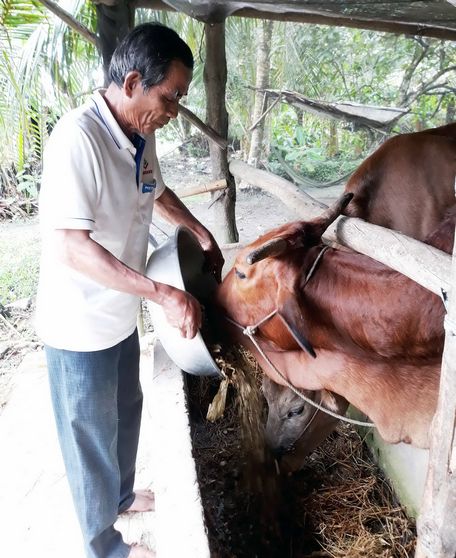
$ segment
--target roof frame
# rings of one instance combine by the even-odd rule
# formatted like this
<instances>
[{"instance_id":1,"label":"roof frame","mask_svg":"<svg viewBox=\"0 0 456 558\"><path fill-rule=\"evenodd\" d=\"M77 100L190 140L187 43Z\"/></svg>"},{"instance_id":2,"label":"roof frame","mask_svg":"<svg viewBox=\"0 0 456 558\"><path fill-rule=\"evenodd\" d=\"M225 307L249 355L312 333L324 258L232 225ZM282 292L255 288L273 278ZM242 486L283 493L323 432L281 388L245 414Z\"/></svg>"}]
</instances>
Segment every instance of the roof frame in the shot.
<instances>
[{"instance_id":1,"label":"roof frame","mask_svg":"<svg viewBox=\"0 0 456 558\"><path fill-rule=\"evenodd\" d=\"M325 0L318 2L307 0L289 0L285 2L269 0L213 0L209 2L201 0L136 0L133 6L163 10L177 10L202 21L210 23L221 22L229 16L235 16L349 27L451 40L456 40L456 0L414 0L410 1L394 0ZM113 3L113 0L99 0L100 3Z\"/></svg>"}]
</instances>

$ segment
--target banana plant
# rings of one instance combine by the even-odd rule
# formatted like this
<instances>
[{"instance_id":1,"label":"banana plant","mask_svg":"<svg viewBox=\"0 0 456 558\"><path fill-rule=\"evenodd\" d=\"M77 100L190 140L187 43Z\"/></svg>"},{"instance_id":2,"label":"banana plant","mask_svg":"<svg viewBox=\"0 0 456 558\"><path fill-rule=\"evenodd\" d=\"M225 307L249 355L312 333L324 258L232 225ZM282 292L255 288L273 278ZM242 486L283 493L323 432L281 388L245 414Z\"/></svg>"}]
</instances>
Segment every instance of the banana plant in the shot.
<instances>
[{"instance_id":1,"label":"banana plant","mask_svg":"<svg viewBox=\"0 0 456 558\"><path fill-rule=\"evenodd\" d=\"M40 167L44 141L56 120L62 113L83 101L86 93L91 93L102 73L97 73L99 58L94 46L75 33L59 19L48 12L38 3L31 0L1 0L0 23L0 140L3 146L0 156L0 168L14 168L17 190L33 197L36 190L36 176ZM95 10L92 3L86 3L81 0L71 0L65 8L88 27L95 28Z\"/></svg>"}]
</instances>

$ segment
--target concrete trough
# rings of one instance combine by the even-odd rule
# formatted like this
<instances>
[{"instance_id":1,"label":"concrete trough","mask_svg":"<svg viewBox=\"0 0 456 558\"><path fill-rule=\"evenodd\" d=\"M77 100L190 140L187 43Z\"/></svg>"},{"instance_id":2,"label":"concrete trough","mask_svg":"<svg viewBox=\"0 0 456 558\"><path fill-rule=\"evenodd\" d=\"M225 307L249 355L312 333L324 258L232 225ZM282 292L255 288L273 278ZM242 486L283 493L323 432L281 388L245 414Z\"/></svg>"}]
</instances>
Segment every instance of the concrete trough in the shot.
<instances>
[{"instance_id":1,"label":"concrete trough","mask_svg":"<svg viewBox=\"0 0 456 558\"><path fill-rule=\"evenodd\" d=\"M209 545L200 492L193 458L189 415L187 405L184 374L168 357L158 340L154 347L154 365L151 407L153 430L153 459L152 464L156 502L156 518L155 539L158 558L175 558L182 555L188 558L210 558Z\"/></svg>"},{"instance_id":2,"label":"concrete trough","mask_svg":"<svg viewBox=\"0 0 456 558\"><path fill-rule=\"evenodd\" d=\"M359 432L370 451L374 460L383 472L390 483L398 500L407 512L408 516L416 519L419 513L425 485L429 458L429 450L416 448L404 443L394 444L389 444L383 441L379 435L377 430L358 427ZM348 416L361 420L368 420L366 416L353 407L349 407Z\"/></svg>"}]
</instances>

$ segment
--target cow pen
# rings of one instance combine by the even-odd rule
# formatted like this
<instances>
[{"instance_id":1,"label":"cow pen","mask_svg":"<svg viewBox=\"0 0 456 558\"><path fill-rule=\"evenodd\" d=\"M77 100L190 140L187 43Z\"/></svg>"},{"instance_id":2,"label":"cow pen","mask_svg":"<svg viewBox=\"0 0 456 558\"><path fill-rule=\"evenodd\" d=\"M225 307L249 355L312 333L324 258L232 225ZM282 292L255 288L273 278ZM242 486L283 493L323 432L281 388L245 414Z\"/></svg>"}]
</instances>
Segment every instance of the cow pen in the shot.
<instances>
[{"instance_id":1,"label":"cow pen","mask_svg":"<svg viewBox=\"0 0 456 558\"><path fill-rule=\"evenodd\" d=\"M449 293L451 282L451 256L398 233L353 218L341 217L329 230L329 240L362 252L404 273L433 292L442 296L442 290ZM397 494L412 516L416 516L419 511L421 498L423 492L428 462L428 451L412 448L403 444L395 445L383 444L376 439L371 448L394 485ZM295 211L298 210L304 219L319 213L324 205L301 192L292 184L281 178L249 166L239 161L233 160L230 164L230 170L236 177L271 193ZM239 247L238 243L224 246L227 269L231 267ZM446 393L446 401L443 405L445 412L454 413L454 393ZM448 445L452 439L448 434L442 432L433 436L434 446L435 440L445 438ZM217 446L211 446L209 451L213 458L217 453ZM453 514L451 497L448 501L448 513ZM231 423L224 431L228 438L233 425ZM193 446L193 455L201 453L201 448ZM196 457L195 466L199 470L203 467ZM208 525L210 533L214 526L210 519ZM190 409L196 402L190 397ZM428 485L427 492L432 494L432 486ZM190 421L191 429L195 428L194 421ZM228 465L224 462L221 466L222 470ZM216 483L215 476L209 483ZM437 442L441 451L442 442ZM160 375L160 369L153 372ZM422 551L418 545L417 554ZM192 386L192 378L188 379ZM226 444L219 439L219 443Z\"/></svg>"},{"instance_id":2,"label":"cow pen","mask_svg":"<svg viewBox=\"0 0 456 558\"><path fill-rule=\"evenodd\" d=\"M415 513L422 510L418 525L420 535L415 557L420 558L428 556L450 556L456 548L456 536L450 532L456 508L456 485L453 473L456 466L456 451L454 431L456 411L455 322L456 303L449 293L456 280L456 258L453 250L453 258L447 254L393 231L355 219L340 217L325 237L371 257L404 274L431 291L449 301L445 323L446 331L438 407L434 421L429 463L420 451L414 452L415 456L409 454L410 448L405 449L405 454L393 447L376 442L378 453L383 452L383 461L389 462L396 480L407 478L415 479L408 496ZM238 161L231 161L230 170L237 178L245 180L279 197L283 203L289 203L298 208L304 219L313 217L322 205L310 197L299 192L295 185ZM423 501L416 492L424 480L427 468L427 480ZM409 464L414 458L421 462L416 473ZM403 486L401 491L407 501L407 489ZM429 548L433 549L429 555Z\"/></svg>"},{"instance_id":3,"label":"cow pen","mask_svg":"<svg viewBox=\"0 0 456 558\"><path fill-rule=\"evenodd\" d=\"M228 163L227 148L228 117L225 104L226 67L224 22L227 17L236 16L304 22L378 30L451 40L456 40L456 0L415 2L344 2L340 0L315 3L302 0L287 2L266 0L236 1L139 0L135 2L120 0L98 0L97 35L90 32L51 0L39 0L94 45L98 40L106 68L116 40L126 34L134 19L134 10L140 7L181 11L204 22L208 55L205 71L208 128L183 109L181 113L209 136L212 165L212 197L217 226L216 235L219 242L232 243L238 240L234 212L236 189L234 177L267 191L294 209L298 208L304 218L315 216L324 205L299 191L292 183L234 160ZM454 528L456 516L456 297L451 296L451 286L456 284L456 255L450 256L398 233L352 218L341 217L327 230L326 239L365 254L397 270L444 299L448 304L445 326L446 331L438 406L433 426L425 491L418 523L416 558L454 558L456 551L456 532ZM154 407L157 411L154 422L155 434L151 444L155 449L152 463L148 463L154 473L157 498L157 549L160 557L206 558L210 556L199 488L196 479L196 467L192 454L190 425L183 376L162 354L157 354L154 366ZM415 509L420 499L418 492L423 489L427 458L423 456L420 468L421 480L411 488ZM238 247L231 243L224 251L228 267ZM418 459L413 451L404 457L406 473L410 477L410 461ZM163 423L172 414L174 420ZM385 452L400 449L392 446Z\"/></svg>"}]
</instances>

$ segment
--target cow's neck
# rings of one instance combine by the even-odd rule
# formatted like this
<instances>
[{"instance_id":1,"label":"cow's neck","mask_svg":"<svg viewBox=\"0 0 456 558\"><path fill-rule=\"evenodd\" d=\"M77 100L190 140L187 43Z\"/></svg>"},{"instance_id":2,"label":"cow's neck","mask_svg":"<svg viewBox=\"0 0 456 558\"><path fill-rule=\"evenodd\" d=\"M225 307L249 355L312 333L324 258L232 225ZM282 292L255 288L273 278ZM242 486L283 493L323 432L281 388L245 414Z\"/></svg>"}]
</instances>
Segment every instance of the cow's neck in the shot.
<instances>
[{"instance_id":1,"label":"cow's neck","mask_svg":"<svg viewBox=\"0 0 456 558\"><path fill-rule=\"evenodd\" d=\"M315 369L320 359L320 366L317 373L323 387L341 395L371 419L376 425L380 434L385 441L392 443L403 441L419 447L428 447L428 431L437 403L440 362L436 361L416 366L398 361L375 361L365 362L361 360L339 355L337 366L332 366L330 361L335 357L334 352L321 351L315 360ZM304 374L311 369L306 366ZM340 363L342 357L344 363L342 367Z\"/></svg>"}]
</instances>

